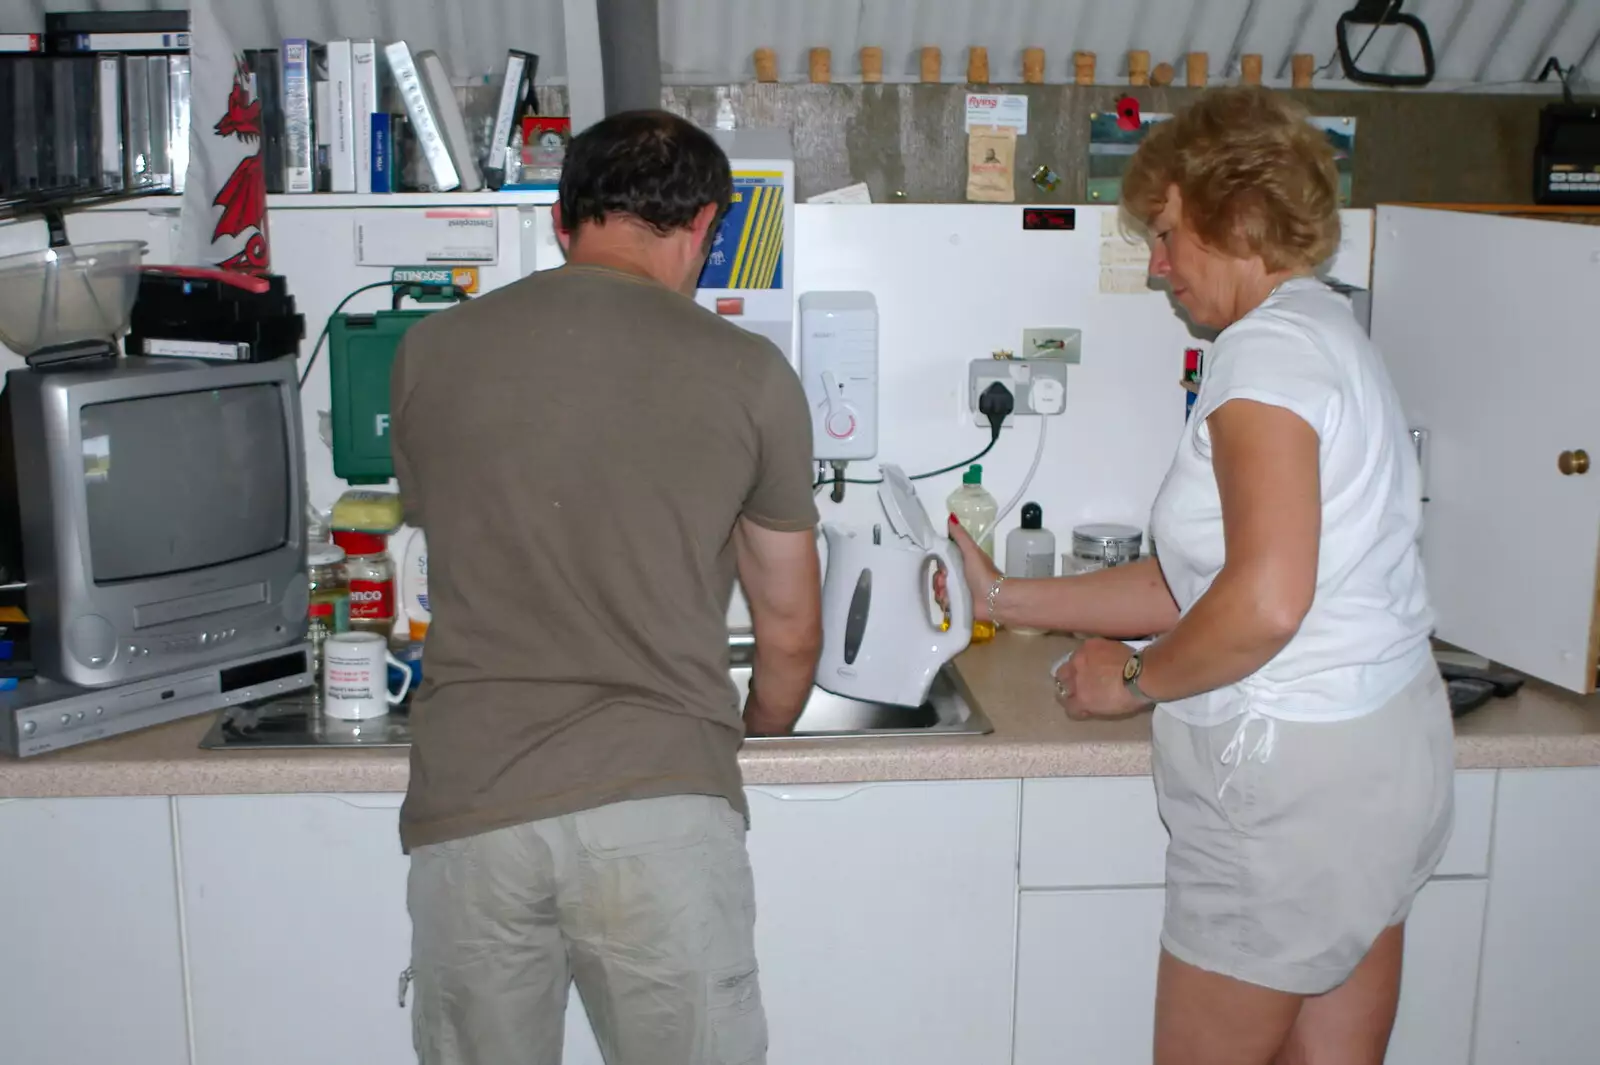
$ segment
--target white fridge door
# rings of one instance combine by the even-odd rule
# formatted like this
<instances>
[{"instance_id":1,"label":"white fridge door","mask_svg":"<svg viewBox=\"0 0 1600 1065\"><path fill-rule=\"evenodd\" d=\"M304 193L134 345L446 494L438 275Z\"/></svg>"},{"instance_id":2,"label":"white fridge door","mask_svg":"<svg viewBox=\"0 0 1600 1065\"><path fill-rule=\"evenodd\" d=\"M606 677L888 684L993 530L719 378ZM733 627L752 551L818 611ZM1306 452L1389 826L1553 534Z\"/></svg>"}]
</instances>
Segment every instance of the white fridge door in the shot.
<instances>
[{"instance_id":1,"label":"white fridge door","mask_svg":"<svg viewBox=\"0 0 1600 1065\"><path fill-rule=\"evenodd\" d=\"M1600 458L1600 227L1432 209L1381 207L1376 218L1372 334L1386 359L1411 425L1429 431L1423 549L1439 638L1573 691L1592 692L1596 676L1596 581L1600 544L1600 471L1571 472L1576 451Z\"/></svg>"}]
</instances>

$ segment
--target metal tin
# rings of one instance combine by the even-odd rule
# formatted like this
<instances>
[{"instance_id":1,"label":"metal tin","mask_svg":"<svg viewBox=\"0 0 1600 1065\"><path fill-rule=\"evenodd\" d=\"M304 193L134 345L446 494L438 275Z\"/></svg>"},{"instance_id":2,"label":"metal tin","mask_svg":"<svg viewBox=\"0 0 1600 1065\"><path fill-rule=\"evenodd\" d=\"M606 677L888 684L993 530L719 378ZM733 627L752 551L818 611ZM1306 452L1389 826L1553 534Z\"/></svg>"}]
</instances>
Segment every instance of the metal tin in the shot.
<instances>
[{"instance_id":1,"label":"metal tin","mask_svg":"<svg viewBox=\"0 0 1600 1065\"><path fill-rule=\"evenodd\" d=\"M1125 564L1139 559L1143 534L1138 528L1119 524L1097 523L1074 527L1072 535L1072 553L1077 569L1081 572Z\"/></svg>"}]
</instances>

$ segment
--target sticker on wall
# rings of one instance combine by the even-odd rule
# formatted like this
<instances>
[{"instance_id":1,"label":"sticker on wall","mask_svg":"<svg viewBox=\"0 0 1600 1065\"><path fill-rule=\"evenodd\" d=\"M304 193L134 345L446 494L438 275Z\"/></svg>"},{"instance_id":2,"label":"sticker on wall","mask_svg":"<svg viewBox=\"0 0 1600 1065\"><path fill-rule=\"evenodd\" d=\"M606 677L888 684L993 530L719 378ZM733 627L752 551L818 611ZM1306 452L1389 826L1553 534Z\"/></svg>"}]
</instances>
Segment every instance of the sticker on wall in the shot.
<instances>
[{"instance_id":1,"label":"sticker on wall","mask_svg":"<svg viewBox=\"0 0 1600 1065\"><path fill-rule=\"evenodd\" d=\"M1130 159L1153 126L1172 117L1165 113L1142 113L1137 100L1130 96L1119 98L1115 112L1091 112L1087 188L1087 196L1092 203L1119 203L1121 180ZM1323 132L1334 151L1339 180L1339 206L1350 206L1353 184L1353 160L1357 119L1343 116L1315 116L1307 120Z\"/></svg>"},{"instance_id":2,"label":"sticker on wall","mask_svg":"<svg viewBox=\"0 0 1600 1065\"><path fill-rule=\"evenodd\" d=\"M427 266L423 267L396 267L392 270L391 281L398 284L420 284L458 287L470 295L478 292L480 279L478 267L469 266Z\"/></svg>"},{"instance_id":3,"label":"sticker on wall","mask_svg":"<svg viewBox=\"0 0 1600 1065\"><path fill-rule=\"evenodd\" d=\"M1033 207L1022 210L1022 223L1024 231L1073 231L1076 226L1076 212L1074 208L1066 207Z\"/></svg>"},{"instance_id":4,"label":"sticker on wall","mask_svg":"<svg viewBox=\"0 0 1600 1065\"><path fill-rule=\"evenodd\" d=\"M1015 129L1018 136L1027 134L1028 97L1024 95L968 93L966 97L965 131L970 133L974 127L1007 127Z\"/></svg>"},{"instance_id":5,"label":"sticker on wall","mask_svg":"<svg viewBox=\"0 0 1600 1065\"><path fill-rule=\"evenodd\" d=\"M700 289L778 289L783 287L784 201L783 175L776 171L735 171L733 175L734 189L732 203L713 239L713 245L698 282Z\"/></svg>"}]
</instances>

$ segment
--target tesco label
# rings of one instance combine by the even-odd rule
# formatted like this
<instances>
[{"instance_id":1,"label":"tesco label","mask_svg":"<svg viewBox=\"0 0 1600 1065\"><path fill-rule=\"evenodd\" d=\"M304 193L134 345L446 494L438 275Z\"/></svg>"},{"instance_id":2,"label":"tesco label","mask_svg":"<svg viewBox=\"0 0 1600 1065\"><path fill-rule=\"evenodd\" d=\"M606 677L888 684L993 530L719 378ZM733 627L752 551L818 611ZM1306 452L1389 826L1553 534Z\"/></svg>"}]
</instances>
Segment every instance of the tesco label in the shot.
<instances>
[{"instance_id":1,"label":"tesco label","mask_svg":"<svg viewBox=\"0 0 1600 1065\"><path fill-rule=\"evenodd\" d=\"M1025 95L969 93L966 98L966 112L965 127L968 132L975 126L1011 127L1016 129L1019 136L1027 133L1027 113L1028 99Z\"/></svg>"}]
</instances>

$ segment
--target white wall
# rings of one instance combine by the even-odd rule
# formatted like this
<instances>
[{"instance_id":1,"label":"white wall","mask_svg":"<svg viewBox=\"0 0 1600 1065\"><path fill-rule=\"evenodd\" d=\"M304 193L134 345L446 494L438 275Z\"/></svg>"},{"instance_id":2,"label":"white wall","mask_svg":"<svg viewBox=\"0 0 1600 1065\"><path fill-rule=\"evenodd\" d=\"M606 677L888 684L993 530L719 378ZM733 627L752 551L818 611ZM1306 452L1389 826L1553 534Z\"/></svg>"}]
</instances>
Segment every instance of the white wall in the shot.
<instances>
[{"instance_id":1,"label":"white wall","mask_svg":"<svg viewBox=\"0 0 1600 1065\"><path fill-rule=\"evenodd\" d=\"M1071 527L1087 521L1116 521L1143 526L1183 424L1182 352L1196 343L1161 292L1101 293L1101 260L1115 242L1114 207L1081 207L1072 232L1023 232L1020 207L979 205L801 205L797 206L796 290L867 289L876 295L880 314L880 457L914 474L959 461L983 449L989 430L975 426L966 401L967 363L1001 349L1020 351L1024 327L1079 327L1083 332L1082 364L1070 369L1065 414L1051 419L1044 459L1026 498L1039 502L1062 550L1068 548ZM274 207L271 217L272 256L308 322L302 365L334 304L354 287L389 276L386 269L355 265L352 212L344 209ZM548 230L548 208L499 210L500 260L482 271L487 288L559 260ZM150 241L152 262L168 254L173 217L136 207L76 214L68 222L74 242L137 236ZM325 510L345 486L332 476L331 454L317 436L318 412L328 408L326 349L304 391L311 499ZM1003 505L1017 489L1033 455L1041 418L1020 418L983 461L986 485ZM1366 286L1370 277L1371 211L1346 212L1346 241L1328 273L1352 284ZM879 521L875 489L852 484L837 507L820 492L825 521ZM944 498L959 482L959 472L920 482L919 493L936 525L945 519ZM0 225L0 254L45 245L42 224ZM380 289L355 298L346 310L374 310L387 304ZM876 477L876 461L851 465L850 476ZM999 530L998 543L1019 518L1015 511ZM0 369L19 364L0 348Z\"/></svg>"},{"instance_id":2,"label":"white wall","mask_svg":"<svg viewBox=\"0 0 1600 1065\"><path fill-rule=\"evenodd\" d=\"M1179 384L1186 346L1210 347L1191 336L1163 292L1101 293L1102 244L1122 244L1114 229L1114 208L1080 207L1073 232L1023 232L1018 207L966 205L802 206L798 208L797 289L864 288L876 294L880 313L881 428L879 457L914 474L944 466L982 450L989 430L974 426L966 395L968 362L1001 349L1020 352L1024 327L1075 327L1083 330L1082 363L1069 369L1066 412L1051 419L1044 457L1025 498L1042 505L1046 527L1056 532L1059 550L1069 549L1071 527L1088 521L1117 521L1143 527L1184 423L1185 395ZM1018 489L1034 454L1041 418L1018 418L983 463L985 485L1003 506ZM1370 273L1371 212L1347 211L1345 245L1327 272L1348 283L1365 287ZM871 522L879 512L874 488L852 485L838 507L821 494L825 520ZM944 499L961 478L955 472L919 483L919 493L936 525L945 520ZM1014 511L997 534L997 548L1020 518ZM862 463L851 475L875 477L876 463Z\"/></svg>"}]
</instances>

